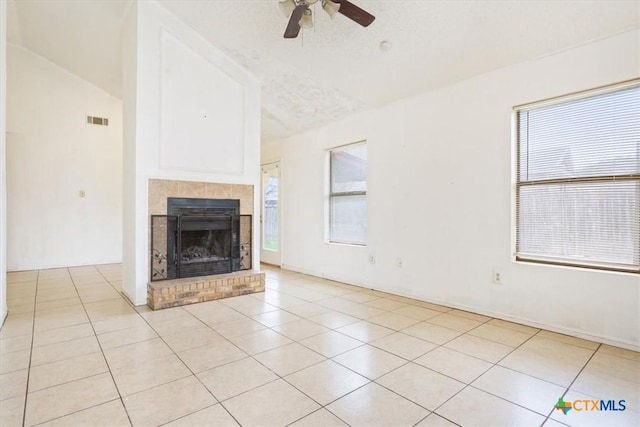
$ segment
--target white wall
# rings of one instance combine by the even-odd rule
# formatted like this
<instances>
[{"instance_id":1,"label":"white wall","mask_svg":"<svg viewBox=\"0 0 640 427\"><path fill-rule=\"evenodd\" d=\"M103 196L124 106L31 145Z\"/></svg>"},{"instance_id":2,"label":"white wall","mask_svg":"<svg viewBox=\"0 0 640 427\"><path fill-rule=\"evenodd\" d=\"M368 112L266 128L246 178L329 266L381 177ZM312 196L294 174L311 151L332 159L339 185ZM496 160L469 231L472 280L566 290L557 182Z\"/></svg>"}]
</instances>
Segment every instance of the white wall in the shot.
<instances>
[{"instance_id":1,"label":"white wall","mask_svg":"<svg viewBox=\"0 0 640 427\"><path fill-rule=\"evenodd\" d=\"M6 1L0 2L0 325L2 325L7 314L6 294L6 232L7 228L6 217L6 146L6 49L7 44L6 37L7 36L6 29Z\"/></svg>"},{"instance_id":2,"label":"white wall","mask_svg":"<svg viewBox=\"0 0 640 427\"><path fill-rule=\"evenodd\" d=\"M258 81L171 13L155 2L135 2L129 12L123 39L124 67L123 82L124 126L124 203L123 290L135 304L146 304L149 269L149 242L148 181L153 178L190 181L247 184L254 185L254 262L259 263L259 220L260 94Z\"/></svg>"},{"instance_id":3,"label":"white wall","mask_svg":"<svg viewBox=\"0 0 640 427\"><path fill-rule=\"evenodd\" d=\"M512 106L639 77L640 32L634 31L479 76L439 90L432 91L335 125L305 133L265 147L265 162L281 158L284 220L283 267L440 303L637 349L640 345L640 278L636 275L517 263L512 262ZM326 244L323 239L326 148L367 139L369 146L368 247ZM503 272L503 286L492 285L492 270L497 267ZM368 263L369 254L376 255L376 264ZM403 268L396 267L396 258L403 258Z\"/></svg>"},{"instance_id":4,"label":"white wall","mask_svg":"<svg viewBox=\"0 0 640 427\"><path fill-rule=\"evenodd\" d=\"M7 214L8 237L7 262L9 271L117 262L121 262L122 208L121 194L122 170L122 105L120 100L28 50L15 45L8 46L7 143L7 183L8 187ZM86 123L86 115L109 118L109 126L90 125ZM85 191L85 198L78 196L81 190Z\"/></svg>"}]
</instances>

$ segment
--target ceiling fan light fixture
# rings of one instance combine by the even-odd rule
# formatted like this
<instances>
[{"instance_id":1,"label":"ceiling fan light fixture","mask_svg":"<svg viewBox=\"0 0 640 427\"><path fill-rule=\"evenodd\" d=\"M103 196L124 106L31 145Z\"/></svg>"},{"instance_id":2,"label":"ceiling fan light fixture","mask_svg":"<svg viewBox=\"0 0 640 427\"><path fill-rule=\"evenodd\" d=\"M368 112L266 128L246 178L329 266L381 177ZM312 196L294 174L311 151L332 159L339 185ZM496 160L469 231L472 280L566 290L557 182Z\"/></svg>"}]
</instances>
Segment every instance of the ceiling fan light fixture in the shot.
<instances>
[{"instance_id":1,"label":"ceiling fan light fixture","mask_svg":"<svg viewBox=\"0 0 640 427\"><path fill-rule=\"evenodd\" d=\"M279 5L280 9L285 16L286 18L290 17L292 13L295 9L296 8L296 4L295 0L279 0Z\"/></svg>"},{"instance_id":2,"label":"ceiling fan light fixture","mask_svg":"<svg viewBox=\"0 0 640 427\"><path fill-rule=\"evenodd\" d=\"M300 27L304 29L308 29L313 28L313 24L312 11L308 8L306 8L303 13L299 23Z\"/></svg>"},{"instance_id":3,"label":"ceiling fan light fixture","mask_svg":"<svg viewBox=\"0 0 640 427\"><path fill-rule=\"evenodd\" d=\"M325 11L330 17L332 19L336 18L335 17L338 13L341 5L330 0L322 0L322 7Z\"/></svg>"}]
</instances>

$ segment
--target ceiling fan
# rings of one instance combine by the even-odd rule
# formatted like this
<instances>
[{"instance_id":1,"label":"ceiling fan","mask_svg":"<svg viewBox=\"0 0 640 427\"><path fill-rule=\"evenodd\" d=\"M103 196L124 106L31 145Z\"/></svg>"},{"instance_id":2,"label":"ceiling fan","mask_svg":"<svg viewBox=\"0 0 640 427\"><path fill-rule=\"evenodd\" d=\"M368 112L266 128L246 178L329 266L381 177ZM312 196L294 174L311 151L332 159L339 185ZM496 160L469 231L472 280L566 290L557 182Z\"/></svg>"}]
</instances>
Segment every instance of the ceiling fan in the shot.
<instances>
[{"instance_id":1,"label":"ceiling fan","mask_svg":"<svg viewBox=\"0 0 640 427\"><path fill-rule=\"evenodd\" d=\"M301 28L313 28L312 11L309 6L318 2L319 0L279 0L279 5L285 16L289 17L289 21L284 34L284 38L297 38ZM364 27L368 26L375 20L374 16L347 0L320 0L323 9L327 12L332 20L339 13L343 15Z\"/></svg>"}]
</instances>

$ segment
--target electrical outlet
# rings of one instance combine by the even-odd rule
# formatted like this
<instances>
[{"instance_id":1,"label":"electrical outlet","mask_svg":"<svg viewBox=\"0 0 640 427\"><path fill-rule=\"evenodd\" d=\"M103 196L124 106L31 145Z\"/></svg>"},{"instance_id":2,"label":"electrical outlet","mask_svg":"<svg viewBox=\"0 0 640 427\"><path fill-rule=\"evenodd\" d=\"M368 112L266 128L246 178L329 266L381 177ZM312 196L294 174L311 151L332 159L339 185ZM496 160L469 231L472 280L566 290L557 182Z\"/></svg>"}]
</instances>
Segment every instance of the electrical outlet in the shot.
<instances>
[{"instance_id":1,"label":"electrical outlet","mask_svg":"<svg viewBox=\"0 0 640 427\"><path fill-rule=\"evenodd\" d=\"M497 269L494 269L493 272L493 283L497 285L502 285L503 276L501 270Z\"/></svg>"},{"instance_id":2,"label":"electrical outlet","mask_svg":"<svg viewBox=\"0 0 640 427\"><path fill-rule=\"evenodd\" d=\"M369 263L371 264L375 264L376 260L375 261L375 256L371 254L370 256L369 254Z\"/></svg>"},{"instance_id":3,"label":"electrical outlet","mask_svg":"<svg viewBox=\"0 0 640 427\"><path fill-rule=\"evenodd\" d=\"M401 258L397 258L396 262L396 266L399 268L402 268L403 266L403 259Z\"/></svg>"}]
</instances>

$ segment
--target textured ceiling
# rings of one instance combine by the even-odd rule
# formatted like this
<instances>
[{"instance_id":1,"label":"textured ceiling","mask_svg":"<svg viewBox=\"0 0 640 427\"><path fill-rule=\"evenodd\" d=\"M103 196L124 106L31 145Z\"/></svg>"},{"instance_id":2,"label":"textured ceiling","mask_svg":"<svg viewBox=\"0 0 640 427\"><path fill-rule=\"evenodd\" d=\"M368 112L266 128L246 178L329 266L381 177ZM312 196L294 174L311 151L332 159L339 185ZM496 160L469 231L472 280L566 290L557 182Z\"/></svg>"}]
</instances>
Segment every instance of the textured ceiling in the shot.
<instances>
[{"instance_id":1,"label":"textured ceiling","mask_svg":"<svg viewBox=\"0 0 640 427\"><path fill-rule=\"evenodd\" d=\"M639 27L640 1L503 1L359 0L353 1L376 16L376 21L366 29L340 15L331 21L316 3L314 30L304 30L299 38L286 41L282 36L287 20L280 12L276 0L160 0L161 4L256 75L262 84L262 117L263 141L281 138L303 131L369 108L375 108L412 95L502 67ZM30 49L117 96L121 93L120 66L120 34L128 0L9 0L9 40ZM387 51L379 48L384 39L392 46Z\"/></svg>"}]
</instances>

